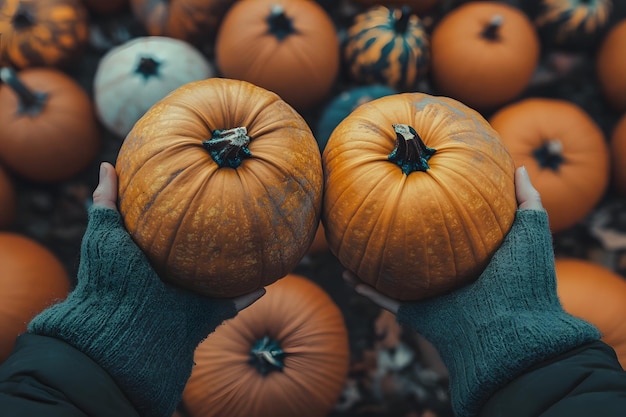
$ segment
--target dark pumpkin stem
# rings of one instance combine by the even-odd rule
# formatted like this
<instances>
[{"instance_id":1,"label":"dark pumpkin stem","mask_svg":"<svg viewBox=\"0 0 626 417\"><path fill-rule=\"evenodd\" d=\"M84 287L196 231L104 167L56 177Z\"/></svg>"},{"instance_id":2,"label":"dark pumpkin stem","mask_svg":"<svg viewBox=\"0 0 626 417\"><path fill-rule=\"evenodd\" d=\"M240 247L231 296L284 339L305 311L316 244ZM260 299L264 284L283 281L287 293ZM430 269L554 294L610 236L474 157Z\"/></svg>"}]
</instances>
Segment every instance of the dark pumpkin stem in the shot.
<instances>
[{"instance_id":1,"label":"dark pumpkin stem","mask_svg":"<svg viewBox=\"0 0 626 417\"><path fill-rule=\"evenodd\" d=\"M22 3L14 15L12 21L12 25L15 29L19 30L28 28L32 27L35 23L35 18L32 12L26 8L23 3Z\"/></svg>"},{"instance_id":2,"label":"dark pumpkin stem","mask_svg":"<svg viewBox=\"0 0 626 417\"><path fill-rule=\"evenodd\" d=\"M156 61L153 57L141 57L138 64L136 70L135 68L135 73L139 74L146 79L150 78L159 74L159 70L160 62Z\"/></svg>"},{"instance_id":3,"label":"dark pumpkin stem","mask_svg":"<svg viewBox=\"0 0 626 417\"><path fill-rule=\"evenodd\" d=\"M427 162L436 151L435 149L427 147L419 135L414 128L405 124L394 124L393 127L397 136L394 150L388 155L388 159L401 167L403 173L406 175L416 171L425 171L430 168Z\"/></svg>"},{"instance_id":4,"label":"dark pumpkin stem","mask_svg":"<svg viewBox=\"0 0 626 417\"><path fill-rule=\"evenodd\" d=\"M561 141L557 139L547 141L540 147L533 151L533 155L541 167L545 169L550 169L558 173L561 165L565 162L565 158L563 156L563 149Z\"/></svg>"},{"instance_id":5,"label":"dark pumpkin stem","mask_svg":"<svg viewBox=\"0 0 626 417\"><path fill-rule=\"evenodd\" d=\"M12 69L7 67L0 68L0 80L8 86L18 96L18 114L33 116L40 114L43 110L48 100L48 94L43 92L32 91L19 79L16 72Z\"/></svg>"},{"instance_id":6,"label":"dark pumpkin stem","mask_svg":"<svg viewBox=\"0 0 626 417\"><path fill-rule=\"evenodd\" d=\"M284 368L284 361L285 353L282 349L278 341L267 336L265 337L255 343L250 352L250 356L248 361L263 377L273 371L282 371Z\"/></svg>"},{"instance_id":7,"label":"dark pumpkin stem","mask_svg":"<svg viewBox=\"0 0 626 417\"><path fill-rule=\"evenodd\" d=\"M222 130L215 130L211 133L213 137L202 142L203 146L208 150L213 159L221 168L225 167L236 168L241 165L243 159L251 156L248 146L251 140L247 133L246 127L237 127L237 128Z\"/></svg>"},{"instance_id":8,"label":"dark pumpkin stem","mask_svg":"<svg viewBox=\"0 0 626 417\"><path fill-rule=\"evenodd\" d=\"M501 15L495 15L487 25L481 34L484 38L492 41L496 41L500 39L500 28L502 25L504 20Z\"/></svg>"},{"instance_id":9,"label":"dark pumpkin stem","mask_svg":"<svg viewBox=\"0 0 626 417\"><path fill-rule=\"evenodd\" d=\"M403 6L402 8L394 10L395 22L394 27L395 33L402 34L406 33L410 21L412 16L412 12L409 6Z\"/></svg>"},{"instance_id":10,"label":"dark pumpkin stem","mask_svg":"<svg viewBox=\"0 0 626 417\"><path fill-rule=\"evenodd\" d=\"M284 39L290 35L297 33L294 27L292 18L288 17L285 12L282 6L276 4L271 7L271 12L267 19L267 22L269 26L269 33L275 36L280 40Z\"/></svg>"}]
</instances>

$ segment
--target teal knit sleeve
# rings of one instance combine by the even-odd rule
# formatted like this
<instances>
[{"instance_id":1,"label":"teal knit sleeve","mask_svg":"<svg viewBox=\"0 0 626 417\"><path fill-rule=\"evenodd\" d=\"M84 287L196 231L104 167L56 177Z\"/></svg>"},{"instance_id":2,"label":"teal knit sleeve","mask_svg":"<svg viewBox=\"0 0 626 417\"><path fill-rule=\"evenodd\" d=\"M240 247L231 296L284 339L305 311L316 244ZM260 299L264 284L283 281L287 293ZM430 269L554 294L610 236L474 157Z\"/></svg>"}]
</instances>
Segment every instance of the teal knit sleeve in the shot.
<instances>
[{"instance_id":1,"label":"teal knit sleeve","mask_svg":"<svg viewBox=\"0 0 626 417\"><path fill-rule=\"evenodd\" d=\"M125 230L119 213L115 210L93 206L89 209L89 222L83 239L76 287L64 301L45 310L33 319L27 328L30 333L54 337L68 343L86 354L110 374L142 416L157 417L171 417L179 401L192 368L194 351L198 344L226 319L236 316L236 309L232 300L206 298L165 283L158 277L143 254Z\"/></svg>"},{"instance_id":2,"label":"teal knit sleeve","mask_svg":"<svg viewBox=\"0 0 626 417\"><path fill-rule=\"evenodd\" d=\"M457 417L474 417L488 398L497 390L533 365L600 338L599 331L591 324L567 314L563 309L557 296L552 239L545 211L529 210L518 210L511 230L483 273L474 283L448 294L420 302L401 304L397 316L398 322L420 333L435 345L449 371L452 405Z\"/></svg>"}]
</instances>

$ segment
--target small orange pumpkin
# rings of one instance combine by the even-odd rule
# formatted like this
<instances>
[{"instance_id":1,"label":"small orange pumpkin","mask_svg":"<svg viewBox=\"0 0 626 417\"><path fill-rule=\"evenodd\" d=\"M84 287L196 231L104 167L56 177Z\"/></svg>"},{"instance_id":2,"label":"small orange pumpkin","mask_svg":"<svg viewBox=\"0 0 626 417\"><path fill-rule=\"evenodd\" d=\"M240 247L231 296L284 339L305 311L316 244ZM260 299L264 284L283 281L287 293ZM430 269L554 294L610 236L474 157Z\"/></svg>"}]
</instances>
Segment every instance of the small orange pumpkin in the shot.
<instances>
[{"instance_id":1,"label":"small orange pumpkin","mask_svg":"<svg viewBox=\"0 0 626 417\"><path fill-rule=\"evenodd\" d=\"M401 93L373 100L358 107L338 125L331 136L322 155L325 183L324 201L322 217L330 250L344 266L381 292L400 300L416 300L440 294L476 279L511 227L517 206L514 188L514 163L497 133L478 112L451 98L437 97L422 93Z\"/></svg>"},{"instance_id":2,"label":"small orange pumpkin","mask_svg":"<svg viewBox=\"0 0 626 417\"><path fill-rule=\"evenodd\" d=\"M11 232L0 232L0 364L8 357L12 350L17 336L25 331L28 322L37 314L50 305L65 298L70 290L70 279L62 263L51 251L33 239L23 235Z\"/></svg>"},{"instance_id":3,"label":"small orange pumpkin","mask_svg":"<svg viewBox=\"0 0 626 417\"><path fill-rule=\"evenodd\" d=\"M274 93L245 81L220 78L209 78L182 86L154 105L135 125L124 141L119 151L116 166L119 177L119 208L129 232L165 280L210 296L233 297L267 285L291 272L306 253L315 235L320 218L323 181L319 148L307 123L294 109Z\"/></svg>"},{"instance_id":4,"label":"small orange pumpkin","mask_svg":"<svg viewBox=\"0 0 626 417\"><path fill-rule=\"evenodd\" d=\"M583 220L593 209L603 196L609 182L609 153L604 133L594 120L582 108L567 100L548 98L528 98L503 107L490 118L491 125L498 131L504 143L509 150L517 166L525 166L533 183L541 195L543 204L550 218L550 227L553 233L562 231Z\"/></svg>"},{"instance_id":5,"label":"small orange pumpkin","mask_svg":"<svg viewBox=\"0 0 626 417\"><path fill-rule=\"evenodd\" d=\"M170 37L183 40L199 48L203 51L213 46L215 34L225 14L236 0L129 0L134 18L143 24L148 35Z\"/></svg>"},{"instance_id":6,"label":"small orange pumpkin","mask_svg":"<svg viewBox=\"0 0 626 417\"><path fill-rule=\"evenodd\" d=\"M307 277L291 274L267 287L267 292L262 298L217 329L196 349L192 373L183 393L182 402L190 417L233 416L259 417L274 416L324 417L328 415L338 399L346 380L349 364L348 334L341 311L325 291Z\"/></svg>"},{"instance_id":7,"label":"small orange pumpkin","mask_svg":"<svg viewBox=\"0 0 626 417\"><path fill-rule=\"evenodd\" d=\"M540 42L532 21L520 10L503 2L481 1L472 1L457 7L446 14L435 26L431 38L431 75L438 94L450 96L479 111L492 110L516 98L527 88L538 64L540 51Z\"/></svg>"},{"instance_id":8,"label":"small orange pumpkin","mask_svg":"<svg viewBox=\"0 0 626 417\"><path fill-rule=\"evenodd\" d=\"M581 318L595 325L600 331L602 335L602 340L614 348L622 367L626 367L626 318L626 279L620 275L604 266L585 259L567 258L557 258L555 264L557 283L557 291L564 309L571 314Z\"/></svg>"},{"instance_id":9,"label":"small orange pumpkin","mask_svg":"<svg viewBox=\"0 0 626 417\"><path fill-rule=\"evenodd\" d=\"M0 34L2 34L0 44L0 65L11 65L17 68L48 66L55 67L67 67L81 57L87 44L89 32L88 19L88 12L81 0L0 0Z\"/></svg>"},{"instance_id":10,"label":"small orange pumpkin","mask_svg":"<svg viewBox=\"0 0 626 417\"><path fill-rule=\"evenodd\" d=\"M626 111L626 77L623 76L626 72L626 38L626 19L623 19L614 25L602 41L596 56L596 70L597 76L601 90L607 102L612 108L621 113Z\"/></svg>"},{"instance_id":11,"label":"small orange pumpkin","mask_svg":"<svg viewBox=\"0 0 626 417\"><path fill-rule=\"evenodd\" d=\"M284 100L299 111L311 109L328 96L338 74L340 59L339 40L334 23L326 11L314 1L304 0L239 0L230 8L220 26L215 43L215 58L218 69L224 77L247 81L276 93Z\"/></svg>"},{"instance_id":12,"label":"small orange pumpkin","mask_svg":"<svg viewBox=\"0 0 626 417\"><path fill-rule=\"evenodd\" d=\"M611 173L611 188L622 196L626 196L626 113L619 118L612 131L609 146L611 162L610 161Z\"/></svg>"},{"instance_id":13,"label":"small orange pumpkin","mask_svg":"<svg viewBox=\"0 0 626 417\"><path fill-rule=\"evenodd\" d=\"M5 167L31 181L42 183L56 182L68 179L85 169L95 158L100 148L101 135L91 100L84 89L73 79L59 70L51 68L29 68L16 72L6 67L0 69L0 113L0 159Z\"/></svg>"},{"instance_id":14,"label":"small orange pumpkin","mask_svg":"<svg viewBox=\"0 0 626 417\"><path fill-rule=\"evenodd\" d=\"M0 165L0 229L5 229L12 225L16 217L17 199L16 191L12 179L7 171Z\"/></svg>"}]
</instances>

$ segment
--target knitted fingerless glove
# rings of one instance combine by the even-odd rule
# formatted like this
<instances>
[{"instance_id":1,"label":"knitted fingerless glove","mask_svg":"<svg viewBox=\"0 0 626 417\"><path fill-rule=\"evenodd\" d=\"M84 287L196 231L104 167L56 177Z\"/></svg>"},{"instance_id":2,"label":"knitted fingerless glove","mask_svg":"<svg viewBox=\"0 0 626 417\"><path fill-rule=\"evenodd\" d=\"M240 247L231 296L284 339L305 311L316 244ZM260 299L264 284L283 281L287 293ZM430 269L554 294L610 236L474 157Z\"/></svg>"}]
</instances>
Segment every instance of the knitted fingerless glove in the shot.
<instances>
[{"instance_id":1,"label":"knitted fingerless glove","mask_svg":"<svg viewBox=\"0 0 626 417\"><path fill-rule=\"evenodd\" d=\"M147 259L125 230L119 214L116 210L93 206L89 209L89 222L83 239L76 287L64 301L45 310L31 321L28 327L29 332L61 339L88 355L111 375L142 416L159 417L171 417L179 401L192 369L194 352L197 345L225 320L236 315L235 305L231 300L206 298L164 283L153 270Z\"/></svg>"},{"instance_id":2,"label":"knitted fingerless glove","mask_svg":"<svg viewBox=\"0 0 626 417\"><path fill-rule=\"evenodd\" d=\"M472 417L478 414L480 408L493 393L531 366L601 337L598 330L590 324L565 313L557 297L552 240L545 211L529 210L518 210L513 226L503 243L477 281L456 291L424 301L401 304L397 316L398 322L415 330L429 340L438 350L449 372L452 407L457 417Z\"/></svg>"}]
</instances>

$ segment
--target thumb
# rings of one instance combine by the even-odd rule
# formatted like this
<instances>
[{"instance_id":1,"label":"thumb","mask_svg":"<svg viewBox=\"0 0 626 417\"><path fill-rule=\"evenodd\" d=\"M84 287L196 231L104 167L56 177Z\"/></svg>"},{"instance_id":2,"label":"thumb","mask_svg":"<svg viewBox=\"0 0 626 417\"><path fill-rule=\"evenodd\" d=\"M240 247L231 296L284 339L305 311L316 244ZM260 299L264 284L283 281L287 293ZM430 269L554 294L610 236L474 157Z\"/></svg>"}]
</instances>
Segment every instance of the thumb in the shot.
<instances>
[{"instance_id":1,"label":"thumb","mask_svg":"<svg viewBox=\"0 0 626 417\"><path fill-rule=\"evenodd\" d=\"M117 203L117 175L113 166L109 162L104 162L100 165L99 178L99 183L93 193L93 205L117 210L116 201Z\"/></svg>"},{"instance_id":2,"label":"thumb","mask_svg":"<svg viewBox=\"0 0 626 417\"><path fill-rule=\"evenodd\" d=\"M534 187L530 179L528 172L524 166L518 167L515 172L515 184L516 196L519 208L519 209L538 210L544 210L539 192Z\"/></svg>"}]
</instances>

